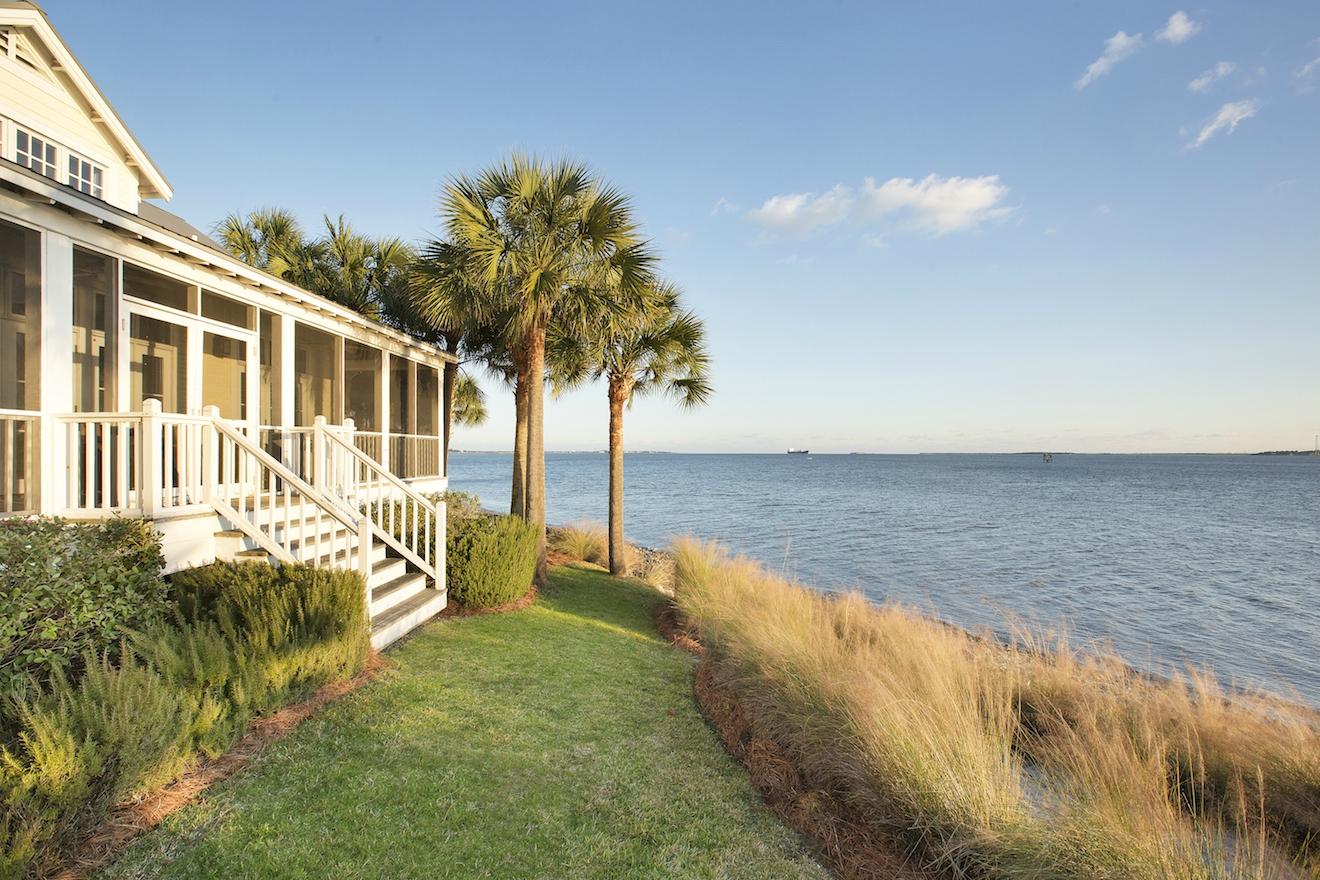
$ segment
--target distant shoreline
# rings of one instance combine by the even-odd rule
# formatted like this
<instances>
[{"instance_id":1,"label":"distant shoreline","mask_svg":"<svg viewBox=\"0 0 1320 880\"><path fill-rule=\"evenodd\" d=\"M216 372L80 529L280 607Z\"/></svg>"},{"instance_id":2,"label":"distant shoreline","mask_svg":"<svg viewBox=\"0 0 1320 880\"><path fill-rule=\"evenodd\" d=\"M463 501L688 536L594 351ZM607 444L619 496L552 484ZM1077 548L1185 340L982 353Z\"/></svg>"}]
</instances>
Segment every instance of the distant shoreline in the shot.
<instances>
[{"instance_id":1,"label":"distant shoreline","mask_svg":"<svg viewBox=\"0 0 1320 880\"><path fill-rule=\"evenodd\" d=\"M1250 452L1246 451L1232 452L1095 452L1049 451L1052 456L1144 456L1148 457L1189 456L1279 456L1320 457L1320 453L1313 450L1273 450ZM813 452L801 457L829 456L833 457L856 456L916 457L923 456L1042 456L1046 451L1013 451L1005 452ZM625 455L734 455L783 457L786 453L780 452L679 451L659 450L628 450ZM563 455L608 455L608 450L558 450L548 449L546 454ZM478 450L450 449L451 453L470 455L512 455L512 450Z\"/></svg>"}]
</instances>

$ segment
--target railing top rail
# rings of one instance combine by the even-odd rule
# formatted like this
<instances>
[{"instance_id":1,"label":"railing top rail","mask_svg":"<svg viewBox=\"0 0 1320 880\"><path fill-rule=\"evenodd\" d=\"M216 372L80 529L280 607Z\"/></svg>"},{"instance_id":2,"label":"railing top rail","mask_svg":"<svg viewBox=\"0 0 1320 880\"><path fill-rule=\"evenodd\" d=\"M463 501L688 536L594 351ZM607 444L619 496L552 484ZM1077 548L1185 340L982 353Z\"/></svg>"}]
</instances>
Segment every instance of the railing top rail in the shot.
<instances>
[{"instance_id":1,"label":"railing top rail","mask_svg":"<svg viewBox=\"0 0 1320 880\"><path fill-rule=\"evenodd\" d=\"M38 419L42 414L38 411L9 409L0 409L0 417L13 418Z\"/></svg>"},{"instance_id":2,"label":"railing top rail","mask_svg":"<svg viewBox=\"0 0 1320 880\"><path fill-rule=\"evenodd\" d=\"M417 502L430 506L432 502L389 469L364 452L355 445L347 442L342 438L330 433L331 442L335 443L371 470L381 475L389 483Z\"/></svg>"},{"instance_id":3,"label":"railing top rail","mask_svg":"<svg viewBox=\"0 0 1320 880\"><path fill-rule=\"evenodd\" d=\"M247 436L218 416L213 419L216 430L234 441L259 462L270 470L301 494L306 496L323 508L343 525L354 529L358 528L358 517L335 499L315 488L251 441Z\"/></svg>"},{"instance_id":4,"label":"railing top rail","mask_svg":"<svg viewBox=\"0 0 1320 880\"><path fill-rule=\"evenodd\" d=\"M139 420L143 418L148 414L140 411L130 412L104 412L60 413L52 415L56 420L68 422L85 422ZM204 424L211 422L211 417L205 415L164 412L150 414L161 422Z\"/></svg>"}]
</instances>

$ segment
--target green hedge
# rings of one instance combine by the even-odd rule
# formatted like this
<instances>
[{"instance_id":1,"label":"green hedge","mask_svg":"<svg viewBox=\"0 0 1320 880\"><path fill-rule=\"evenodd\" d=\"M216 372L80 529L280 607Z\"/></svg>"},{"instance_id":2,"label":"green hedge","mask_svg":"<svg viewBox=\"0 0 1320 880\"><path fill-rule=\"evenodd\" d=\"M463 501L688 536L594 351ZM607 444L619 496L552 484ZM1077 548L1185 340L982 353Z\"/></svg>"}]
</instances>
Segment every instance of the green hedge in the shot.
<instances>
[{"instance_id":1,"label":"green hedge","mask_svg":"<svg viewBox=\"0 0 1320 880\"><path fill-rule=\"evenodd\" d=\"M49 682L53 674L77 664L88 650L102 652L133 628L141 626L163 610L166 588L161 573L163 564L158 537L150 522L134 519L114 519L77 524L57 519L0 520L0 700L19 700L30 687Z\"/></svg>"},{"instance_id":2,"label":"green hedge","mask_svg":"<svg viewBox=\"0 0 1320 880\"><path fill-rule=\"evenodd\" d=\"M45 874L57 854L101 821L114 802L168 782L199 755L217 755L233 743L252 715L269 711L329 681L357 673L369 652L364 582L357 573L252 564L217 564L182 572L170 579L174 610L124 638L115 651L86 651L77 680L56 668L48 683L17 703L17 732L0 745L0 880Z\"/></svg>"},{"instance_id":3,"label":"green hedge","mask_svg":"<svg viewBox=\"0 0 1320 880\"><path fill-rule=\"evenodd\" d=\"M480 608L497 606L521 597L530 588L536 565L537 529L520 518L509 516L478 516L469 518L456 518L450 521L447 536L446 570L449 596L463 607Z\"/></svg>"}]
</instances>

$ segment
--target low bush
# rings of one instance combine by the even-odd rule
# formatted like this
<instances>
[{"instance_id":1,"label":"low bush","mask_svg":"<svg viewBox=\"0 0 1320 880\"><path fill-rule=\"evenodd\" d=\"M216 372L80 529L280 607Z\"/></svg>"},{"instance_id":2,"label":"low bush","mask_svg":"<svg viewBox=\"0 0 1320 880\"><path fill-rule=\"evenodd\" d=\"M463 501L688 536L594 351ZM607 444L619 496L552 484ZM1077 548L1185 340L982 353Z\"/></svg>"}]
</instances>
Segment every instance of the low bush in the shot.
<instances>
[{"instance_id":1,"label":"low bush","mask_svg":"<svg viewBox=\"0 0 1320 880\"><path fill-rule=\"evenodd\" d=\"M163 564L158 537L150 522L134 519L109 519L91 523L72 523L57 519L0 520L0 700L19 700L30 687L46 683L59 671L71 672L88 651L103 652L133 628L140 626L163 610L166 588L161 573Z\"/></svg>"},{"instance_id":2,"label":"low bush","mask_svg":"<svg viewBox=\"0 0 1320 880\"><path fill-rule=\"evenodd\" d=\"M215 756L233 744L251 716L269 711L330 681L359 671L369 651L364 582L357 573L288 566L219 563L179 573L170 580L174 612L159 616L120 641L115 650L87 651L81 659L82 675L75 680L57 668L45 683L16 702L16 731L0 748L0 880L42 874L55 856L101 820L116 801L166 783L199 755Z\"/></svg>"},{"instance_id":3,"label":"low bush","mask_svg":"<svg viewBox=\"0 0 1320 880\"><path fill-rule=\"evenodd\" d=\"M550 549L576 560L580 560L599 565L607 566L609 562L608 539L606 528L599 523L589 522L579 522L568 526L556 527L550 530L549 539Z\"/></svg>"},{"instance_id":4,"label":"low bush","mask_svg":"<svg viewBox=\"0 0 1320 880\"><path fill-rule=\"evenodd\" d=\"M275 567L260 562L245 563L217 563L180 572L171 579L171 595L185 621L213 623L230 643L242 647L241 653L259 666L261 694L249 695L254 709L260 712L301 695L338 676L351 674L361 667L370 649L365 602L365 585L359 573L298 565Z\"/></svg>"},{"instance_id":5,"label":"low bush","mask_svg":"<svg viewBox=\"0 0 1320 880\"><path fill-rule=\"evenodd\" d=\"M1116 659L1079 663L1060 651L1007 647L892 605L874 606L858 593L830 596L799 586L712 545L686 541L675 545L677 604L701 638L719 681L737 693L756 735L774 741L792 757L810 784L838 792L856 810L926 862L956 876L1024 878L1279 878L1300 876L1295 866L1307 862L1306 841L1277 830L1306 828L1298 812L1308 800L1306 783L1296 776L1311 759L1283 754L1285 743L1302 755L1320 755L1320 731L1291 714L1229 699L1217 690L1193 697L1182 684L1098 671L1122 666ZM1235 793L1221 808L1208 809L1225 789Z\"/></svg>"},{"instance_id":6,"label":"low bush","mask_svg":"<svg viewBox=\"0 0 1320 880\"><path fill-rule=\"evenodd\" d=\"M450 520L447 540L446 571L449 595L456 603L469 608L483 608L501 605L521 597L530 588L536 565L537 533L535 527L518 517L506 516L483 516Z\"/></svg>"},{"instance_id":7,"label":"low bush","mask_svg":"<svg viewBox=\"0 0 1320 880\"><path fill-rule=\"evenodd\" d=\"M458 491L449 490L441 494L427 496L433 500L445 501L448 519L460 519L476 517L484 514L480 499L475 494Z\"/></svg>"}]
</instances>

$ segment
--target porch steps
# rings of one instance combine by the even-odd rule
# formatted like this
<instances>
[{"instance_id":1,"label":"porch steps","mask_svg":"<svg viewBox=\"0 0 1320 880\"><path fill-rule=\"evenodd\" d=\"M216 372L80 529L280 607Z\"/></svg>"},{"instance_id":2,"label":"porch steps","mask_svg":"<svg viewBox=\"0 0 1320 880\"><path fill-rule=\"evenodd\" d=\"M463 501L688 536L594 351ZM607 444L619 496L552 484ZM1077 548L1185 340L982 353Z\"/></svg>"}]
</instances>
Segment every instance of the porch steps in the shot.
<instances>
[{"instance_id":1,"label":"porch steps","mask_svg":"<svg viewBox=\"0 0 1320 880\"><path fill-rule=\"evenodd\" d=\"M378 615L373 615L371 623L371 643L373 648L380 650L396 641L418 626L441 612L446 606L447 594L431 587L426 587L398 604Z\"/></svg>"},{"instance_id":2,"label":"porch steps","mask_svg":"<svg viewBox=\"0 0 1320 880\"><path fill-rule=\"evenodd\" d=\"M368 608L371 625L371 644L374 649L381 650L443 610L448 602L446 593L435 588L434 584L424 573L412 570L405 560L389 555L388 546L377 540L370 549L371 573L368 579ZM349 531L336 522L322 522L319 530L310 516L305 521L293 516L288 525L289 534L297 537L288 545L300 562L311 562L314 558L318 566L357 570L358 556L356 549L313 557L319 547L327 548L334 542L341 547ZM226 529L215 532L216 558L225 561L276 561L239 529ZM283 538L285 524L278 518L274 537L278 541Z\"/></svg>"}]
</instances>

